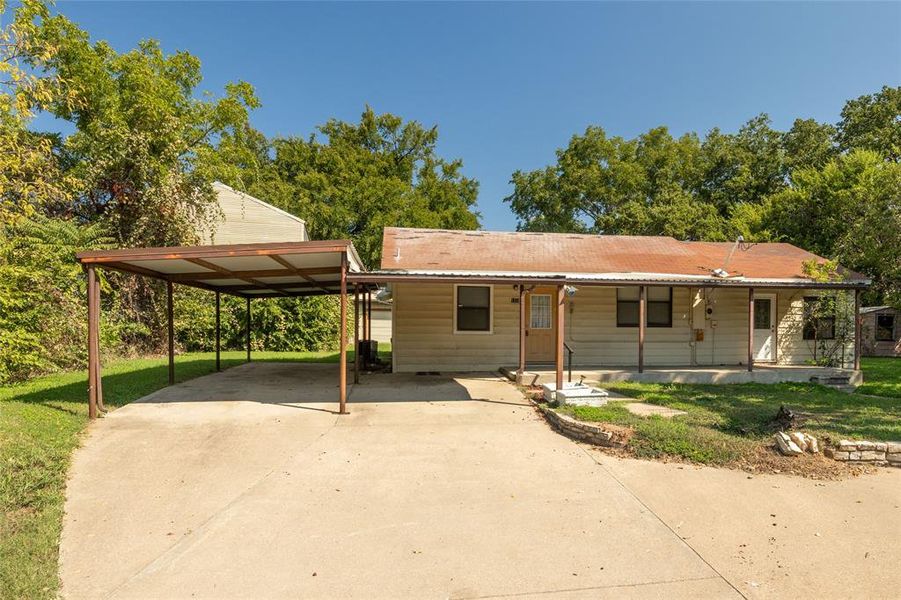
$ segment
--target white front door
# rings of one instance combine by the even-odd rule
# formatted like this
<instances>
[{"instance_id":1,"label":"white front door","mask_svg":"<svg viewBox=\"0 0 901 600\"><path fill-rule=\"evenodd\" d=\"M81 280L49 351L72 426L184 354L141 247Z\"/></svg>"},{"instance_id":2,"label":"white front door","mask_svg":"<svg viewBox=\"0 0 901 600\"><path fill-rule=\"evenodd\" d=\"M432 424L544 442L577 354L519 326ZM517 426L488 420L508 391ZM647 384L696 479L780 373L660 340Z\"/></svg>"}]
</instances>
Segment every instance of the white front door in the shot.
<instances>
[{"instance_id":1,"label":"white front door","mask_svg":"<svg viewBox=\"0 0 901 600\"><path fill-rule=\"evenodd\" d=\"M775 327L776 323L775 306L775 295L757 295L754 299L754 332L753 336L755 361L767 362L775 361Z\"/></svg>"}]
</instances>

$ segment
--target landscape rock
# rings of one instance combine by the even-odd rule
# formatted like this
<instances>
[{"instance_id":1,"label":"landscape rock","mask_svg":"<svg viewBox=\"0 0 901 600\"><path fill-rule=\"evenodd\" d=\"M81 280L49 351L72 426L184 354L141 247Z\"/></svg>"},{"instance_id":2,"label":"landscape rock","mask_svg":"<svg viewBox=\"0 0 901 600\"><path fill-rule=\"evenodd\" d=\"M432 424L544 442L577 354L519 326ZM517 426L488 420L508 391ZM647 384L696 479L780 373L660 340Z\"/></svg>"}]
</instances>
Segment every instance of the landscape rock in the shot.
<instances>
[{"instance_id":1,"label":"landscape rock","mask_svg":"<svg viewBox=\"0 0 901 600\"><path fill-rule=\"evenodd\" d=\"M797 431L793 431L788 434L790 439L794 442L801 451L806 451L808 446L805 434Z\"/></svg>"},{"instance_id":2,"label":"landscape rock","mask_svg":"<svg viewBox=\"0 0 901 600\"><path fill-rule=\"evenodd\" d=\"M783 455L790 456L794 456L803 454L803 450L793 441L791 437L783 432L777 432L774 436L778 449Z\"/></svg>"},{"instance_id":3,"label":"landscape rock","mask_svg":"<svg viewBox=\"0 0 901 600\"><path fill-rule=\"evenodd\" d=\"M819 446L818 441L815 437L807 435L808 445L808 451L815 454L819 454Z\"/></svg>"}]
</instances>

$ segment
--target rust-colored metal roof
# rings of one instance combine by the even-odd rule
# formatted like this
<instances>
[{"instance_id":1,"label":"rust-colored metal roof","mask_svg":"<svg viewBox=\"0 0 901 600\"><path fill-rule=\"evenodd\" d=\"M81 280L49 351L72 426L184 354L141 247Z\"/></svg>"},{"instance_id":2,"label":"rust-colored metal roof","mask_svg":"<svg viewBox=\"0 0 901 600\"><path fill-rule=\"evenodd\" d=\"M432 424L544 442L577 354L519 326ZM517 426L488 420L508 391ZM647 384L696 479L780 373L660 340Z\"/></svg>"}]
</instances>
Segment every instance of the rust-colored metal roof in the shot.
<instances>
[{"instance_id":1,"label":"rust-colored metal roof","mask_svg":"<svg viewBox=\"0 0 901 600\"><path fill-rule=\"evenodd\" d=\"M246 297L301 296L339 293L342 268L342 258L346 258L346 271L356 274L365 270L350 240L327 240L323 241L280 242L271 243L147 248L128 248L82 252L76 256L82 264L147 276L180 284Z\"/></svg>"},{"instance_id":2,"label":"rust-colored metal roof","mask_svg":"<svg viewBox=\"0 0 901 600\"><path fill-rule=\"evenodd\" d=\"M443 273L461 275L466 273L556 275L572 279L667 280L709 278L726 282L743 279L781 282L810 279L803 274L804 261L825 259L786 243L744 244L734 252L726 268L731 277L719 280L712 275L714 270L723 267L734 242L688 242L661 236L633 236L514 232L463 231L403 228L386 228L384 232L381 272L406 273ZM847 271L847 283L860 285L868 282L867 277Z\"/></svg>"}]
</instances>

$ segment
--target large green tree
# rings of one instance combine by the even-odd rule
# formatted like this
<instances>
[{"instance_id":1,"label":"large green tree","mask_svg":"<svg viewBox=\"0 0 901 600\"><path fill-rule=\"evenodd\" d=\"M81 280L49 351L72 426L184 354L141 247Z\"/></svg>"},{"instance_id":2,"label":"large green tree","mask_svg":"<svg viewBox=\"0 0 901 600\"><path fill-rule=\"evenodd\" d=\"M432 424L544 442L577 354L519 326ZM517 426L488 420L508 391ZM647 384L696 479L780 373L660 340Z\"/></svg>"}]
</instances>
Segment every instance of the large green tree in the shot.
<instances>
[{"instance_id":1,"label":"large green tree","mask_svg":"<svg viewBox=\"0 0 901 600\"><path fill-rule=\"evenodd\" d=\"M567 147L557 151L557 165L529 172L516 171L511 178L515 190L507 199L518 218L521 230L586 231L601 233L645 235L670 235L684 239L726 239L741 229L741 224L731 223L734 211L745 215L744 205L758 205L765 196L784 187L786 168L781 149L782 135L770 127L769 119L763 115L750 121L735 134L726 134L715 128L702 140L692 133L675 139L665 127L658 127L633 139L610 137L601 127L591 126L583 134L574 136Z\"/></svg>"},{"instance_id":2,"label":"large green tree","mask_svg":"<svg viewBox=\"0 0 901 600\"><path fill-rule=\"evenodd\" d=\"M774 130L766 114L751 119L734 134L713 129L702 138L690 133L674 139L665 128L655 128L632 139L608 136L601 127L591 126L581 135L573 136L566 148L558 150L555 165L512 175L513 192L507 199L523 230L578 231L614 234L668 235L683 239L724 240L740 235L751 241L788 241L873 276L877 284L867 300L900 303L898 200L895 165L901 162L901 87L884 87L880 92L847 101L837 124L820 123L812 119L796 119L788 131Z\"/></svg>"},{"instance_id":3,"label":"large green tree","mask_svg":"<svg viewBox=\"0 0 901 600\"><path fill-rule=\"evenodd\" d=\"M445 159L437 155L438 130L391 114L378 114L367 106L357 124L333 119L317 128L317 133L306 138L294 137L275 139L268 145L253 131L237 131L220 145L220 151L209 170L211 174L304 218L314 238L352 239L364 261L370 266L377 266L380 256L382 231L385 226L403 226L466 229L479 227L479 215L474 209L478 191L477 181L462 175L462 161Z\"/></svg>"},{"instance_id":4,"label":"large green tree","mask_svg":"<svg viewBox=\"0 0 901 600\"><path fill-rule=\"evenodd\" d=\"M59 150L64 167L81 183L73 195L52 207L55 214L74 216L87 221L103 220L118 244L132 246L172 245L192 240L197 222L210 218L214 197L210 184L195 167L199 154L215 146L220 135L247 126L248 111L259 104L250 85L243 82L228 84L221 97L199 96L197 88L201 80L200 60L185 51L166 55L157 42L149 39L130 52L118 53L104 41L92 42L88 34L61 14L43 15L32 34L40 46L54 48L52 54L32 53L26 57L31 70L54 74L62 83L60 90L44 107L56 117L73 123L76 131L63 139Z\"/></svg>"},{"instance_id":5,"label":"large green tree","mask_svg":"<svg viewBox=\"0 0 901 600\"><path fill-rule=\"evenodd\" d=\"M842 150L849 151L856 148L871 150L888 160L896 162L901 161L901 86L895 87L884 86L880 91L874 94L861 96L847 102L841 113L841 119L837 127L838 131L837 140Z\"/></svg>"},{"instance_id":6,"label":"large green tree","mask_svg":"<svg viewBox=\"0 0 901 600\"><path fill-rule=\"evenodd\" d=\"M34 0L25 0L13 11L10 19L0 30L0 236L3 236L2 227L34 214L52 203L64 201L76 180L61 168L56 150L56 136L30 131L29 126L36 111L48 107L52 102L71 105L77 98L63 85L55 73L37 73L29 67L35 60L52 58L57 49L39 36L40 20L50 15L47 6ZM0 15L5 16L8 12L6 0L0 0Z\"/></svg>"},{"instance_id":7,"label":"large green tree","mask_svg":"<svg viewBox=\"0 0 901 600\"><path fill-rule=\"evenodd\" d=\"M793 173L793 186L774 195L768 201L766 221L771 229L779 232L779 237L820 255L836 258L843 265L871 276L874 280L874 290L869 294L871 301L888 301L901 306L901 164L885 160L880 154L867 150L854 150L829 162L822 169L808 168Z\"/></svg>"}]
</instances>

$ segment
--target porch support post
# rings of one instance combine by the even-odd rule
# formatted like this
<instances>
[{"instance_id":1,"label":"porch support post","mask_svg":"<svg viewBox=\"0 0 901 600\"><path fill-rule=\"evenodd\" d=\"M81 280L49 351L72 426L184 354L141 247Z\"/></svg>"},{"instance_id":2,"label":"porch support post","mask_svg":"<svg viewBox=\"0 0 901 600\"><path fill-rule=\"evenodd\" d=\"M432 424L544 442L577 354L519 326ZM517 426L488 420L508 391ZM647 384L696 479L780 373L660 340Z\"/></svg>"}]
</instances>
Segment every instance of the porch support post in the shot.
<instances>
[{"instance_id":1,"label":"porch support post","mask_svg":"<svg viewBox=\"0 0 901 600\"><path fill-rule=\"evenodd\" d=\"M221 319L220 315L221 311L221 303L220 292L216 291L215 294L215 346L216 358L215 363L217 372L221 371Z\"/></svg>"},{"instance_id":2,"label":"porch support post","mask_svg":"<svg viewBox=\"0 0 901 600\"><path fill-rule=\"evenodd\" d=\"M525 371L526 357L526 327L525 286L522 284L519 285L519 356L518 373L521 379Z\"/></svg>"},{"instance_id":3,"label":"porch support post","mask_svg":"<svg viewBox=\"0 0 901 600\"><path fill-rule=\"evenodd\" d=\"M854 343L854 361L853 366L855 370L860 370L861 342L861 329L862 319L860 313L860 289L855 289L854 294L854 322L855 326Z\"/></svg>"},{"instance_id":4,"label":"porch support post","mask_svg":"<svg viewBox=\"0 0 901 600\"><path fill-rule=\"evenodd\" d=\"M753 367L754 323L754 305L755 299L754 292L754 288L749 288L748 293L748 336L747 359L747 368L749 372L753 372Z\"/></svg>"},{"instance_id":5,"label":"porch support post","mask_svg":"<svg viewBox=\"0 0 901 600\"><path fill-rule=\"evenodd\" d=\"M360 355L359 340L360 314L360 285L355 283L354 290L354 363L354 382L355 384L359 383L359 375L361 359Z\"/></svg>"},{"instance_id":6,"label":"porch support post","mask_svg":"<svg viewBox=\"0 0 901 600\"><path fill-rule=\"evenodd\" d=\"M556 377L555 382L556 386L556 390L563 390L563 367L564 361L563 357L564 345L564 336L565 296L564 287L562 284L557 286L557 300L556 321L555 344L555 357Z\"/></svg>"},{"instance_id":7,"label":"porch support post","mask_svg":"<svg viewBox=\"0 0 901 600\"><path fill-rule=\"evenodd\" d=\"M639 291L639 313L638 336L638 372L643 374L644 368L644 348L646 321L646 296L647 286L640 286Z\"/></svg>"},{"instance_id":8,"label":"porch support post","mask_svg":"<svg viewBox=\"0 0 901 600\"><path fill-rule=\"evenodd\" d=\"M96 273L94 266L87 266L88 334L88 413L90 419L94 419L98 416L97 395L97 366L99 362L98 341L98 325L95 312L96 295L93 290L97 285Z\"/></svg>"},{"instance_id":9,"label":"porch support post","mask_svg":"<svg viewBox=\"0 0 901 600\"><path fill-rule=\"evenodd\" d=\"M346 382L347 356L346 352L347 338L346 322L347 316L347 253L343 252L341 258L340 297L340 323L339 346L339 414L347 414L346 407Z\"/></svg>"},{"instance_id":10,"label":"porch support post","mask_svg":"<svg viewBox=\"0 0 901 600\"><path fill-rule=\"evenodd\" d=\"M168 343L168 384L172 386L175 382L174 347L174 313L173 290L173 283L167 280L167 321Z\"/></svg>"},{"instance_id":11,"label":"porch support post","mask_svg":"<svg viewBox=\"0 0 901 600\"><path fill-rule=\"evenodd\" d=\"M246 359L247 363L251 361L251 298L247 296L246 301L245 330Z\"/></svg>"}]
</instances>

